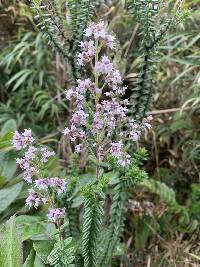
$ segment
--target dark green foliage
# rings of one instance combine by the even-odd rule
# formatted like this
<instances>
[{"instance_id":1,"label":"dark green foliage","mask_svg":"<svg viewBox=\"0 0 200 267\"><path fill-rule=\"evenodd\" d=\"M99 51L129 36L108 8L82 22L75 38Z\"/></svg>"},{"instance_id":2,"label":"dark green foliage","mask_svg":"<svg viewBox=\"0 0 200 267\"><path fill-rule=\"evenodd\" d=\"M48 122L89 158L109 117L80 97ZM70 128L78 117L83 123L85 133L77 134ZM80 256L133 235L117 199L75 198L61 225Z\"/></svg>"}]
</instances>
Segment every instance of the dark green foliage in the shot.
<instances>
[{"instance_id":1,"label":"dark green foliage","mask_svg":"<svg viewBox=\"0 0 200 267\"><path fill-rule=\"evenodd\" d=\"M102 267L104 267L109 266L112 259L113 253L115 249L123 230L124 212L124 206L127 196L126 192L124 192L123 182L120 182L115 186L114 191L115 193L113 197L113 203L111 207L110 218L109 226L107 232L103 237L101 242L101 246L99 249L99 253L98 262L97 266Z\"/></svg>"},{"instance_id":2,"label":"dark green foliage","mask_svg":"<svg viewBox=\"0 0 200 267\"><path fill-rule=\"evenodd\" d=\"M135 86L132 90L132 111L131 111L136 119L140 120L144 117L149 105L150 100L153 93L153 82L154 84L153 76L155 68L155 45L156 27L155 29L158 10L158 1L152 1L135 1L136 12L137 18L141 26L141 31L140 54L140 62L138 66L138 77Z\"/></svg>"},{"instance_id":3,"label":"dark green foliage","mask_svg":"<svg viewBox=\"0 0 200 267\"><path fill-rule=\"evenodd\" d=\"M147 180L145 180L142 182L142 186L143 185L149 189L152 192L158 195L167 205L174 214L179 214L180 218L180 222L184 225L190 224L189 223L189 214L187 208L178 204L175 197L175 193L173 189L170 188L165 184L161 182L151 179Z\"/></svg>"},{"instance_id":4,"label":"dark green foliage","mask_svg":"<svg viewBox=\"0 0 200 267\"><path fill-rule=\"evenodd\" d=\"M129 9L134 12L139 23L141 28L140 35L139 52L140 56L139 63L137 66L137 78L131 94L132 102L132 108L131 113L136 120L140 120L144 118L148 110L151 98L154 92L155 83L154 78L156 67L156 54L158 49L157 47L160 41L164 38L167 31L172 27L178 24L180 21L184 20L187 15L187 12L179 13L174 12L172 16L168 14L167 17L163 11L160 4L158 0L136 0L134 1L128 1L129 5ZM161 15L162 19L159 19Z\"/></svg>"},{"instance_id":5,"label":"dark green foliage","mask_svg":"<svg viewBox=\"0 0 200 267\"><path fill-rule=\"evenodd\" d=\"M146 179L147 179L147 175L145 171L142 170L137 166L142 164L142 160L144 160L146 155L146 151L142 149L137 152L133 158L132 162L128 168L123 168L117 165L119 172L120 170L120 175L119 179L117 183L113 189L112 203L110 212L109 216L110 216L109 224L107 229L105 229L105 233L103 232L99 248L98 261L97 266L104 267L109 266L112 260L113 255L117 245L123 232L124 224L125 216L124 218L126 200L127 200L129 195L128 193L128 189L132 188L134 184L136 184ZM110 164L112 161L112 167L116 168L115 163L116 165L115 159L110 157L109 160Z\"/></svg>"},{"instance_id":6,"label":"dark green foliage","mask_svg":"<svg viewBox=\"0 0 200 267\"><path fill-rule=\"evenodd\" d=\"M49 41L52 46L68 63L71 69L71 73L73 80L72 82L75 83L75 78L80 77L80 71L76 61L77 54L79 50L79 46L82 39L84 31L90 19L92 12L92 5L91 1L87 0L83 0L79 1L75 0L71 0L67 1L67 6L70 11L66 10L66 5L63 10L62 0L51 1L49 4L47 1L38 2L33 0L33 7L37 14L36 19L40 19L38 25L42 31L44 35ZM68 23L64 17L67 13L70 22Z\"/></svg>"},{"instance_id":7,"label":"dark green foliage","mask_svg":"<svg viewBox=\"0 0 200 267\"><path fill-rule=\"evenodd\" d=\"M98 195L95 194L92 187L89 186L84 189L85 200L84 203L83 228L82 241L82 252L84 260L84 267L98 267L97 260L98 244L99 240L101 227L103 216L103 202L99 199Z\"/></svg>"},{"instance_id":8,"label":"dark green foliage","mask_svg":"<svg viewBox=\"0 0 200 267\"><path fill-rule=\"evenodd\" d=\"M80 43L83 38L83 34L85 29L87 25L90 20L92 12L91 13L92 1L88 0L76 1L71 0L73 1L69 1L69 5L71 12L72 17L71 18L72 27L73 31L71 47L71 54L73 59L72 66L73 69L75 74L75 77L80 77L80 68L77 66L76 61L76 57L78 50L79 52L79 47Z\"/></svg>"}]
</instances>

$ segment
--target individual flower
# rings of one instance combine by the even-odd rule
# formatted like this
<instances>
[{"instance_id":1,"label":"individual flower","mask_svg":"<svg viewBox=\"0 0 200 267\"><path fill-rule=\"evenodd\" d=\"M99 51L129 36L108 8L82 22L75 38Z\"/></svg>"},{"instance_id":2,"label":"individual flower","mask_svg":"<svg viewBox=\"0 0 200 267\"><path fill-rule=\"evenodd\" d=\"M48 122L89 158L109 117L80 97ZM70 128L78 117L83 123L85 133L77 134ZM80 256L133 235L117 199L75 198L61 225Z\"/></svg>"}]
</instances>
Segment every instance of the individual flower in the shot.
<instances>
[{"instance_id":1,"label":"individual flower","mask_svg":"<svg viewBox=\"0 0 200 267\"><path fill-rule=\"evenodd\" d=\"M118 158L118 163L122 166L124 167L130 164L130 160L131 156L129 154L123 153L119 159Z\"/></svg>"},{"instance_id":2,"label":"individual flower","mask_svg":"<svg viewBox=\"0 0 200 267\"><path fill-rule=\"evenodd\" d=\"M98 72L103 74L107 74L111 73L113 69L113 65L110 61L108 57L105 55L104 54L101 58L101 61L96 62L95 69Z\"/></svg>"},{"instance_id":3,"label":"individual flower","mask_svg":"<svg viewBox=\"0 0 200 267\"><path fill-rule=\"evenodd\" d=\"M79 144L75 146L75 151L78 153L80 153L82 148L82 144Z\"/></svg>"},{"instance_id":4,"label":"individual flower","mask_svg":"<svg viewBox=\"0 0 200 267\"><path fill-rule=\"evenodd\" d=\"M82 66L86 64L85 63L89 62L94 56L95 54L95 50L94 41L92 40L88 41L81 42L80 47L81 47L81 51L78 55L77 60L78 65Z\"/></svg>"},{"instance_id":5,"label":"individual flower","mask_svg":"<svg viewBox=\"0 0 200 267\"><path fill-rule=\"evenodd\" d=\"M46 190L48 187L48 179L43 178L39 178L41 179L37 179L35 182L35 186L39 189L42 190Z\"/></svg>"},{"instance_id":6,"label":"individual flower","mask_svg":"<svg viewBox=\"0 0 200 267\"><path fill-rule=\"evenodd\" d=\"M74 97L75 96L75 92L74 89L70 88L72 89L65 90L66 99L69 100L71 100L73 96Z\"/></svg>"},{"instance_id":7,"label":"individual flower","mask_svg":"<svg viewBox=\"0 0 200 267\"><path fill-rule=\"evenodd\" d=\"M32 183L32 179L34 175L38 175L39 174L39 170L34 167L30 167L23 172L23 177L26 182L31 183Z\"/></svg>"},{"instance_id":8,"label":"individual flower","mask_svg":"<svg viewBox=\"0 0 200 267\"><path fill-rule=\"evenodd\" d=\"M74 125L85 125L87 121L88 114L84 111L83 110L79 110L75 112L74 112L72 116L71 123Z\"/></svg>"},{"instance_id":9,"label":"individual flower","mask_svg":"<svg viewBox=\"0 0 200 267\"><path fill-rule=\"evenodd\" d=\"M123 144L122 141L118 141L120 142L112 142L110 146L110 152L114 157L119 158L121 157L122 153Z\"/></svg>"},{"instance_id":10,"label":"individual flower","mask_svg":"<svg viewBox=\"0 0 200 267\"><path fill-rule=\"evenodd\" d=\"M35 190L31 189L27 190L29 191L29 195L26 200L26 205L28 205L30 207L34 207L36 208L45 203L46 203L46 198L42 198Z\"/></svg>"},{"instance_id":11,"label":"individual flower","mask_svg":"<svg viewBox=\"0 0 200 267\"><path fill-rule=\"evenodd\" d=\"M47 214L49 220L54 223L58 223L60 219L63 219L64 218L66 213L66 209L64 208L54 208L56 209L51 209L48 214L48 216Z\"/></svg>"},{"instance_id":12,"label":"individual flower","mask_svg":"<svg viewBox=\"0 0 200 267\"><path fill-rule=\"evenodd\" d=\"M46 147L42 147L41 149L40 147L41 156L41 160L44 164L45 163L48 161L49 157L50 157L55 155L55 152L53 151L49 151Z\"/></svg>"},{"instance_id":13,"label":"individual flower","mask_svg":"<svg viewBox=\"0 0 200 267\"><path fill-rule=\"evenodd\" d=\"M54 178L49 178L48 181L48 185L50 188L55 189L58 194L59 194L63 193L66 189L66 183L64 179L61 179L56 177Z\"/></svg>"},{"instance_id":14,"label":"individual flower","mask_svg":"<svg viewBox=\"0 0 200 267\"><path fill-rule=\"evenodd\" d=\"M86 37L90 37L94 36L95 39L100 38L98 37L105 38L106 34L105 27L105 25L103 21L98 22L100 23L92 23L94 22L90 23L90 24L85 31L85 35Z\"/></svg>"},{"instance_id":15,"label":"individual flower","mask_svg":"<svg viewBox=\"0 0 200 267\"><path fill-rule=\"evenodd\" d=\"M113 71L109 72L105 78L105 80L108 85L111 89L116 90L117 86L119 86L122 82L122 80L119 70L111 70Z\"/></svg>"},{"instance_id":16,"label":"individual flower","mask_svg":"<svg viewBox=\"0 0 200 267\"><path fill-rule=\"evenodd\" d=\"M30 146L26 152L25 153L25 158L29 160L33 160L35 158L36 154L34 153L38 150L33 146Z\"/></svg>"},{"instance_id":17,"label":"individual flower","mask_svg":"<svg viewBox=\"0 0 200 267\"><path fill-rule=\"evenodd\" d=\"M115 38L115 37L108 33L105 28L105 23L102 21L98 22L100 23L94 23L92 22L85 31L85 36L90 38L93 37L95 38L93 39L97 39L99 38L104 41L107 46L112 50L116 47Z\"/></svg>"},{"instance_id":18,"label":"individual flower","mask_svg":"<svg viewBox=\"0 0 200 267\"><path fill-rule=\"evenodd\" d=\"M21 158L17 158L16 163L19 164L21 169L24 170L29 170L30 166L30 164L27 158L23 157Z\"/></svg>"},{"instance_id":19,"label":"individual flower","mask_svg":"<svg viewBox=\"0 0 200 267\"><path fill-rule=\"evenodd\" d=\"M34 142L34 138L32 136L31 130L29 129L25 129L24 132L18 133L20 132L16 131L15 132L13 136L12 143L14 147L18 150L20 150L24 148L25 148L30 145Z\"/></svg>"}]
</instances>

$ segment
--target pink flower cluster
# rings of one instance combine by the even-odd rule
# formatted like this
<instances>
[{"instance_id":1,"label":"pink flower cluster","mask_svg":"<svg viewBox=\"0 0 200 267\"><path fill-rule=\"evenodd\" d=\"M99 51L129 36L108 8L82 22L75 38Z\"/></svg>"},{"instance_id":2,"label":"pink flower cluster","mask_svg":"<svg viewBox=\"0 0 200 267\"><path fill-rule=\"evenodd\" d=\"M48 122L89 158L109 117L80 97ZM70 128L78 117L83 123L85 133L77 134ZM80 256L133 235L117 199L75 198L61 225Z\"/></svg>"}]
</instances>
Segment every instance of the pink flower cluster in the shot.
<instances>
[{"instance_id":1,"label":"pink flower cluster","mask_svg":"<svg viewBox=\"0 0 200 267\"><path fill-rule=\"evenodd\" d=\"M18 150L26 149L23 157L17 159L16 161L19 165L20 167L23 171L23 176L25 181L32 184L32 180L34 176L36 176L40 175L40 171L39 170L35 163L35 159L38 158L42 164L48 161L49 157L54 156L55 152L54 151L50 151L45 147L43 147L39 149L32 145L35 139L32 137L32 133L30 129L29 130L25 129L25 131L21 133L20 134L17 130L14 134L12 142L13 146Z\"/></svg>"},{"instance_id":2,"label":"pink flower cluster","mask_svg":"<svg viewBox=\"0 0 200 267\"><path fill-rule=\"evenodd\" d=\"M29 129L25 129L23 133L19 133L18 131L15 131L12 142L13 146L18 150L25 148L30 145L34 142L34 138L32 136L31 130Z\"/></svg>"},{"instance_id":3,"label":"pink flower cluster","mask_svg":"<svg viewBox=\"0 0 200 267\"><path fill-rule=\"evenodd\" d=\"M85 37L90 38L95 38L93 39L95 40L91 39L88 41L86 40L80 44L81 51L78 55L77 59L78 65L83 66L87 63L91 61L95 55L95 44L96 40L98 40L102 41L112 50L116 47L115 38L115 37L110 34L106 31L104 22L102 21L98 22L100 23L94 24L96 23L91 23L88 27L85 32Z\"/></svg>"},{"instance_id":4,"label":"pink flower cluster","mask_svg":"<svg viewBox=\"0 0 200 267\"><path fill-rule=\"evenodd\" d=\"M29 195L26 200L26 206L27 204L30 208L33 207L37 208L42 205L46 203L47 201L48 200L44 197L41 197L35 190L31 188L32 189L27 190L29 191Z\"/></svg>"},{"instance_id":5,"label":"pink flower cluster","mask_svg":"<svg viewBox=\"0 0 200 267\"><path fill-rule=\"evenodd\" d=\"M49 158L55 155L55 152L49 150L45 147L38 148L33 145L34 139L32 136L31 130L25 130L24 132L20 133L16 131L14 134L12 142L13 146L18 150L24 150L24 156L16 160L20 167L23 171L23 176L25 181L33 185L33 188L29 189L29 194L26 200L26 206L33 207L37 208L42 205L49 202L48 200L53 198L49 195L53 194L55 197L55 194L59 195L65 192L67 184L64 180L57 177L51 178L39 178L42 177L44 164L49 160ZM51 210L49 214L52 214L52 218L48 216L52 222L56 223L56 218L59 219L59 213L55 211L55 216L53 216L53 210ZM59 209L61 210L60 215L64 216L64 209Z\"/></svg>"},{"instance_id":6,"label":"pink flower cluster","mask_svg":"<svg viewBox=\"0 0 200 267\"><path fill-rule=\"evenodd\" d=\"M98 24L91 23L85 32L86 41L81 43L81 51L78 55L78 64L82 66L90 62L92 63L94 75L94 81L89 79L81 80L77 80L77 85L75 89L70 89L66 91L66 98L74 103L74 110L70 122L70 126L64 129L63 134L69 138L71 142L75 142L75 152L80 153L84 143L92 143L92 149L96 149L96 155L99 160L103 160L106 154L110 153L117 158L119 163L124 166L130 163L130 155L127 155L123 140L127 138L135 142L139 139L143 131L151 128L150 122L152 118L150 116L141 123L137 123L136 121L132 121L127 115L128 107L129 103L128 99L121 100L121 97L125 95L126 87L122 87L122 78L119 71L115 68L114 64L106 54L101 55L101 48L105 46L111 49L115 48L115 38L106 31L104 22L100 21ZM82 144L77 144L78 139L82 141Z\"/></svg>"},{"instance_id":7,"label":"pink flower cluster","mask_svg":"<svg viewBox=\"0 0 200 267\"><path fill-rule=\"evenodd\" d=\"M110 49L114 49L116 45L115 42L115 37L108 33L105 28L105 23L102 21L98 22L100 23L94 23L92 22L85 31L85 36L88 37L94 37L94 39L102 39Z\"/></svg>"},{"instance_id":8,"label":"pink flower cluster","mask_svg":"<svg viewBox=\"0 0 200 267\"><path fill-rule=\"evenodd\" d=\"M66 184L65 180L64 180L56 177L54 178L41 178L36 180L35 182L35 186L40 190L47 190L49 188L52 190L54 190L59 194L63 193L66 189Z\"/></svg>"},{"instance_id":9,"label":"pink flower cluster","mask_svg":"<svg viewBox=\"0 0 200 267\"><path fill-rule=\"evenodd\" d=\"M61 220L59 219L63 219L66 213L66 209L64 208L53 208L55 209L51 209L48 214L49 215L47 215L50 221L54 223L57 223Z\"/></svg>"}]
</instances>

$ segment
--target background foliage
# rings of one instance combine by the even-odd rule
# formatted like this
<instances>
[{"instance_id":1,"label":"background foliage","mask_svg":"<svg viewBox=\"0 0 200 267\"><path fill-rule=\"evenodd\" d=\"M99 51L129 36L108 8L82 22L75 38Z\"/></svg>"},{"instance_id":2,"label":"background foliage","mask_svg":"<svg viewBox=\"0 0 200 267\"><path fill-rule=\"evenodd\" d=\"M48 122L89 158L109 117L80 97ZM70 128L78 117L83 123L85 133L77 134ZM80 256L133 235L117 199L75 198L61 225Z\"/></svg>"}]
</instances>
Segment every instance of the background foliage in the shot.
<instances>
[{"instance_id":1,"label":"background foliage","mask_svg":"<svg viewBox=\"0 0 200 267\"><path fill-rule=\"evenodd\" d=\"M152 130L138 146L146 145L149 156L145 167L150 175L150 179L131 191L127 207L126 229L115 252L115 262L113 266L151 266L199 266L200 262L197 256L200 251L199 229L200 209L200 144L199 126L200 84L199 62L200 56L199 46L200 0L192 1L186 0L182 8L188 8L190 13L185 22L168 31L164 39L159 45L155 60L157 64L157 70L155 74L153 103L149 108L154 117L154 126ZM26 187L23 182L14 160L16 156L10 145L11 132L17 129L31 128L38 137L41 143L48 143L59 152L60 160L55 160L49 164L49 172L53 173L58 170L60 165L67 166L68 160L68 150L59 133L66 121L71 108L66 105L63 95L64 89L74 84L69 73L74 72L74 77L78 76L79 72L72 59L79 41L80 27L75 29L72 24L73 35L71 37L72 45L65 44L72 56L67 63L43 37L36 24L33 13L28 1L11 1L0 1L0 101L0 209L2 230L8 229L3 235L2 240L7 240L6 244L10 249L7 253L15 254L16 266L20 266L22 259L20 251L23 242L28 248L32 242L34 248L23 255L29 254L24 266L30 266L28 262L34 262L35 266L45 266L47 252L41 250L41 242L46 242L46 237L40 237L49 231L45 228L43 221L38 215L31 219L29 215L34 215L24 208L24 200L26 196ZM131 10L131 4L126 5L125 1L96 1L90 16L101 17L107 21L119 40L119 49L115 60L119 65L124 78L124 82L129 86L130 90L137 81L137 74L140 62L140 28L138 20ZM23 224L22 240L18 240L16 232L22 229ZM14 214L21 215L17 219L13 217L4 225L6 219ZM70 240L66 240L67 249L71 249ZM54 244L49 244L49 252ZM0 260L4 260L4 256L0 255ZM20 249L13 250L13 245Z\"/></svg>"}]
</instances>

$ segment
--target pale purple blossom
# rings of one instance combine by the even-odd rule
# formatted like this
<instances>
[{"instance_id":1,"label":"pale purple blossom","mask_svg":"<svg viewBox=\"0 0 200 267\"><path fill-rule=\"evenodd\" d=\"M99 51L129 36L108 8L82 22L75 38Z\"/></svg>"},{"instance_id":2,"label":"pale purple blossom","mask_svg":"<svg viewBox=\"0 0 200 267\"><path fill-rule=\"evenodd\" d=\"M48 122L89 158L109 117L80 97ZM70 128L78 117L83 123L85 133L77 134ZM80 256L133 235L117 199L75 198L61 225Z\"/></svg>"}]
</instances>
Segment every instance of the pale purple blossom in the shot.
<instances>
[{"instance_id":1,"label":"pale purple blossom","mask_svg":"<svg viewBox=\"0 0 200 267\"><path fill-rule=\"evenodd\" d=\"M38 150L33 146L30 146L26 152L25 153L25 158L29 160L33 160L36 156L35 152Z\"/></svg>"},{"instance_id":2,"label":"pale purple blossom","mask_svg":"<svg viewBox=\"0 0 200 267\"><path fill-rule=\"evenodd\" d=\"M84 125L88 122L87 121L88 114L84 113L86 112L82 110L80 110L76 111L75 113L73 113L71 121L72 124L77 125Z\"/></svg>"},{"instance_id":3,"label":"pale purple blossom","mask_svg":"<svg viewBox=\"0 0 200 267\"><path fill-rule=\"evenodd\" d=\"M56 190L57 193L59 194L63 193L66 189L66 181L63 179L55 177L56 178L50 178L48 179L48 183L49 187L50 187Z\"/></svg>"},{"instance_id":4,"label":"pale purple blossom","mask_svg":"<svg viewBox=\"0 0 200 267\"><path fill-rule=\"evenodd\" d=\"M70 132L70 130L67 126L63 131L62 133L66 136L69 136Z\"/></svg>"},{"instance_id":5,"label":"pale purple blossom","mask_svg":"<svg viewBox=\"0 0 200 267\"><path fill-rule=\"evenodd\" d=\"M19 164L21 169L24 170L28 170L30 168L30 164L27 158L23 157L21 158L17 158L16 163Z\"/></svg>"},{"instance_id":6,"label":"pale purple blossom","mask_svg":"<svg viewBox=\"0 0 200 267\"><path fill-rule=\"evenodd\" d=\"M120 156L122 157L118 159L118 163L122 166L124 167L130 164L130 159L132 157L128 154L124 153Z\"/></svg>"},{"instance_id":7,"label":"pale purple blossom","mask_svg":"<svg viewBox=\"0 0 200 267\"><path fill-rule=\"evenodd\" d=\"M130 136L133 141L138 141L140 137L141 133L138 131L130 131Z\"/></svg>"},{"instance_id":8,"label":"pale purple blossom","mask_svg":"<svg viewBox=\"0 0 200 267\"><path fill-rule=\"evenodd\" d=\"M78 79L77 82L78 86L77 84L76 91L77 93L82 94L86 93L86 90L90 87L92 83L90 79L86 79L84 80Z\"/></svg>"},{"instance_id":9,"label":"pale purple blossom","mask_svg":"<svg viewBox=\"0 0 200 267\"><path fill-rule=\"evenodd\" d=\"M104 55L101 57L101 61L96 62L95 69L98 72L104 74L109 74L113 69L113 65L110 61L108 57L105 55Z\"/></svg>"},{"instance_id":10,"label":"pale purple blossom","mask_svg":"<svg viewBox=\"0 0 200 267\"><path fill-rule=\"evenodd\" d=\"M108 33L105 28L105 23L102 21L98 22L100 23L94 23L92 22L85 31L85 36L90 38L93 37L96 39L101 38L105 43L111 50L115 48L116 47L115 38L115 37Z\"/></svg>"},{"instance_id":11,"label":"pale purple blossom","mask_svg":"<svg viewBox=\"0 0 200 267\"><path fill-rule=\"evenodd\" d=\"M73 99L71 98L74 97L75 93L76 92L72 89L67 89L69 90L65 90L66 99L69 100Z\"/></svg>"},{"instance_id":12,"label":"pale purple blossom","mask_svg":"<svg viewBox=\"0 0 200 267\"><path fill-rule=\"evenodd\" d=\"M79 144L75 146L75 151L78 153L80 153L82 149L82 144Z\"/></svg>"},{"instance_id":13,"label":"pale purple blossom","mask_svg":"<svg viewBox=\"0 0 200 267\"><path fill-rule=\"evenodd\" d=\"M95 50L94 41L92 40L88 41L81 42L80 47L81 47L81 51L78 55L77 60L78 65L82 66L84 65L88 62L93 58L95 54Z\"/></svg>"},{"instance_id":14,"label":"pale purple blossom","mask_svg":"<svg viewBox=\"0 0 200 267\"><path fill-rule=\"evenodd\" d=\"M122 153L123 145L122 141L118 141L120 142L112 142L110 146L110 152L114 157L119 158L121 157Z\"/></svg>"},{"instance_id":15,"label":"pale purple blossom","mask_svg":"<svg viewBox=\"0 0 200 267\"><path fill-rule=\"evenodd\" d=\"M81 142L84 137L85 141L89 141L93 147L97 147L96 155L99 160L104 160L106 153L110 153L117 158L119 164L123 166L130 164L130 155L127 154L123 142L126 137L135 142L138 141L143 131L149 128L150 130L152 117L150 116L143 120L142 123L137 123L129 118L127 115L129 102L128 99L121 99L125 94L127 87L122 85L123 81L119 70L115 69L114 65L110 58L106 55L101 56L99 49L105 45L111 49L115 48L115 37L107 32L104 22L100 21L99 23L91 23L85 32L86 41L81 43L81 51L78 57L79 65L84 65L93 59L97 52L99 60L92 61L90 65L94 70L94 80L87 79L83 80L78 79L76 88L67 92L67 99L73 99L74 108L70 122L70 126L64 129L63 134L68 137L71 142ZM75 152L80 153L83 145L75 143ZM91 101L87 100L88 96Z\"/></svg>"},{"instance_id":16,"label":"pale purple blossom","mask_svg":"<svg viewBox=\"0 0 200 267\"><path fill-rule=\"evenodd\" d=\"M112 89L116 90L117 86L119 86L122 82L122 80L119 70L116 70L114 69L110 72L109 72L105 78L106 83L108 83L109 87Z\"/></svg>"},{"instance_id":17,"label":"pale purple blossom","mask_svg":"<svg viewBox=\"0 0 200 267\"><path fill-rule=\"evenodd\" d=\"M18 131L15 131L12 142L13 146L18 150L25 148L33 143L35 139L32 137L32 133L30 129L25 129L24 132L19 133Z\"/></svg>"},{"instance_id":18,"label":"pale purple blossom","mask_svg":"<svg viewBox=\"0 0 200 267\"><path fill-rule=\"evenodd\" d=\"M29 191L29 195L26 200L26 205L28 205L30 207L34 207L36 208L42 205L47 202L46 198L41 197L35 190L31 189L27 190Z\"/></svg>"},{"instance_id":19,"label":"pale purple blossom","mask_svg":"<svg viewBox=\"0 0 200 267\"><path fill-rule=\"evenodd\" d=\"M105 38L106 34L105 27L105 25L103 21L98 22L100 23L93 23L92 21L88 27L85 31L85 35L86 37L90 37L94 36L95 39L100 38L98 37Z\"/></svg>"},{"instance_id":20,"label":"pale purple blossom","mask_svg":"<svg viewBox=\"0 0 200 267\"><path fill-rule=\"evenodd\" d=\"M41 160L44 164L45 163L48 161L49 157L50 157L55 155L55 152L53 151L49 151L46 147L42 147L40 150L41 154Z\"/></svg>"},{"instance_id":21,"label":"pale purple blossom","mask_svg":"<svg viewBox=\"0 0 200 267\"><path fill-rule=\"evenodd\" d=\"M48 187L48 179L43 178L39 178L41 179L37 179L35 182L35 186L39 189L42 190L46 190Z\"/></svg>"},{"instance_id":22,"label":"pale purple blossom","mask_svg":"<svg viewBox=\"0 0 200 267\"><path fill-rule=\"evenodd\" d=\"M26 182L31 183L32 183L32 179L34 175L38 175L39 174L39 170L34 167L30 167L23 172L23 177Z\"/></svg>"},{"instance_id":23,"label":"pale purple blossom","mask_svg":"<svg viewBox=\"0 0 200 267\"><path fill-rule=\"evenodd\" d=\"M56 209L51 209L48 214L48 216L47 214L49 220L54 223L57 223L59 220L64 218L66 213L66 209L64 208L54 208Z\"/></svg>"}]
</instances>

